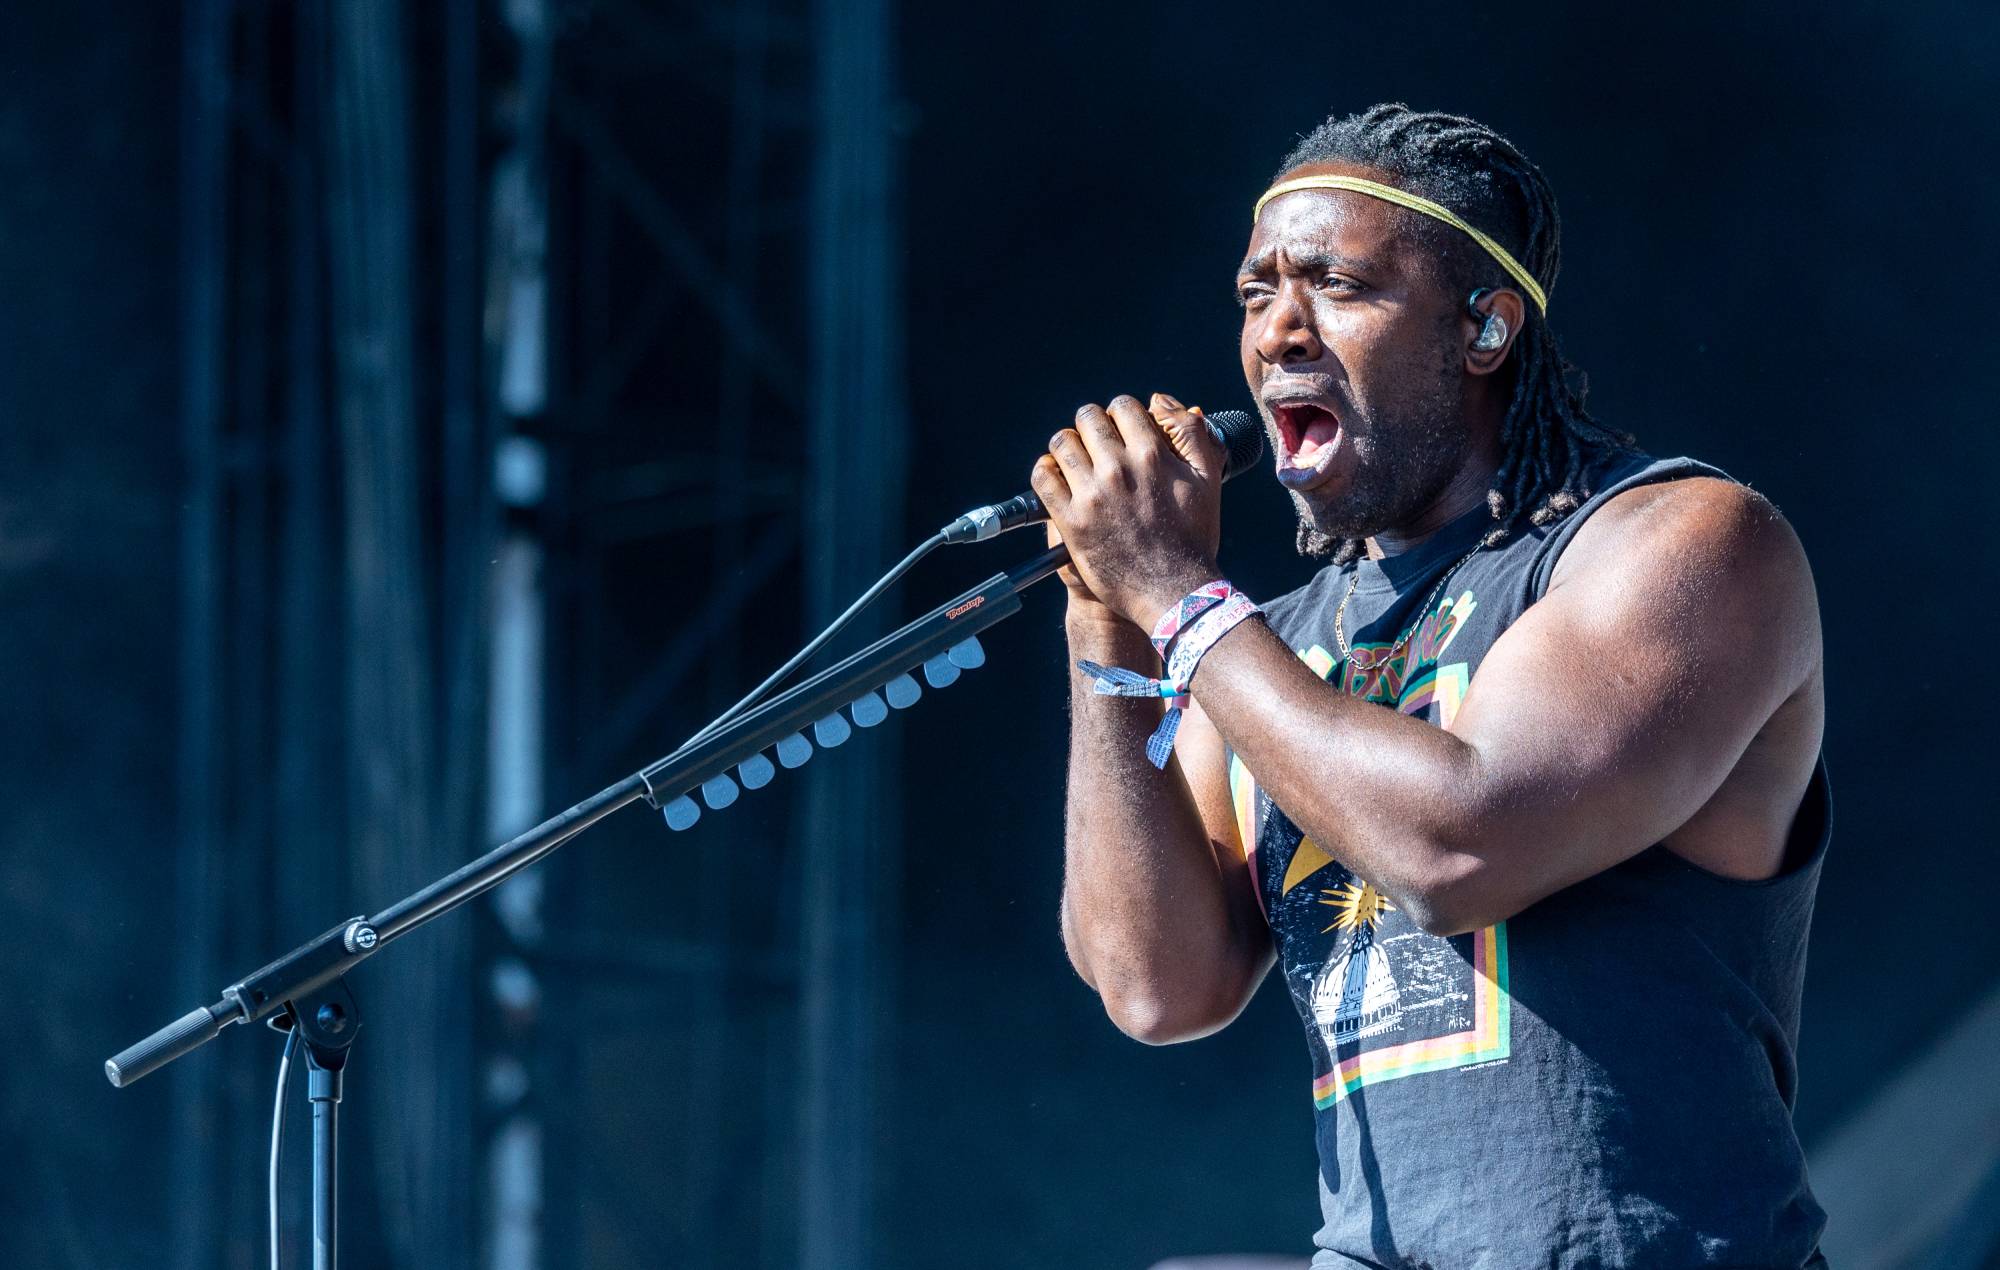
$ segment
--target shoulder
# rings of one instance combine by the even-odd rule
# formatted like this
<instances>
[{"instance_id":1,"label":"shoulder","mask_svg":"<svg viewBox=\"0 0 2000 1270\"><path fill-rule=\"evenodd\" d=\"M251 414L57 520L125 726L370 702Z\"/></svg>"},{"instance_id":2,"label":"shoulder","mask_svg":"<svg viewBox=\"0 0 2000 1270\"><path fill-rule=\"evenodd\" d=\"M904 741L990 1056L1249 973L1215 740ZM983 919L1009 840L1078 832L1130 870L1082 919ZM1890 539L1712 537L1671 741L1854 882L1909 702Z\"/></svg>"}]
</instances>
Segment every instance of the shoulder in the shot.
<instances>
[{"instance_id":1,"label":"shoulder","mask_svg":"<svg viewBox=\"0 0 2000 1270\"><path fill-rule=\"evenodd\" d=\"M1579 527L1553 573L1550 590L1587 588L1623 611L1634 610L1685 625L1691 635L1735 639L1768 631L1789 632L1788 642L1816 664L1819 644L1817 599L1805 550L1793 528L1772 501L1745 485L1720 476L1700 475L1633 486L1610 497Z\"/></svg>"},{"instance_id":2,"label":"shoulder","mask_svg":"<svg viewBox=\"0 0 2000 1270\"><path fill-rule=\"evenodd\" d=\"M1604 566L1614 559L1778 575L1797 574L1810 580L1804 549L1789 523L1771 501L1747 486L1720 476L1701 475L1635 486L1610 497L1577 530L1553 577L1556 586L1583 570Z\"/></svg>"}]
</instances>

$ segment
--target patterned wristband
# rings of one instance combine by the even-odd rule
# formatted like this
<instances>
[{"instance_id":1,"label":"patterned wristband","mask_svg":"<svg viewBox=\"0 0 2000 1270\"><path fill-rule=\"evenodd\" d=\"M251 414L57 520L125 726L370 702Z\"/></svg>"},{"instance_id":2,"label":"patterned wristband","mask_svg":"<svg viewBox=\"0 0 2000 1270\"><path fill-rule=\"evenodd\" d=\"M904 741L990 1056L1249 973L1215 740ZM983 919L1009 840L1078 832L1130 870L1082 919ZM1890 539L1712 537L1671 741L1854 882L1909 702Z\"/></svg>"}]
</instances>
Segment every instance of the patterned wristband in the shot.
<instances>
[{"instance_id":1,"label":"patterned wristband","mask_svg":"<svg viewBox=\"0 0 2000 1270\"><path fill-rule=\"evenodd\" d=\"M1146 744L1146 755L1156 768L1165 769L1182 716L1182 704L1199 661L1226 633L1248 617L1262 613L1257 605L1224 580L1216 580L1189 594L1160 620L1152 634L1155 646L1167 660L1166 673L1156 679L1122 667L1109 666L1079 658L1078 667L1094 677L1093 691L1098 695L1167 698L1167 710Z\"/></svg>"},{"instance_id":2,"label":"patterned wristband","mask_svg":"<svg viewBox=\"0 0 2000 1270\"><path fill-rule=\"evenodd\" d=\"M1200 616L1235 593L1233 586L1225 579L1216 579L1195 589L1162 614L1151 632L1152 643L1163 659L1167 656L1169 646L1178 634Z\"/></svg>"},{"instance_id":3,"label":"patterned wristband","mask_svg":"<svg viewBox=\"0 0 2000 1270\"><path fill-rule=\"evenodd\" d=\"M1185 693L1189 688L1199 661L1220 639L1242 621L1262 611L1248 596L1238 592L1233 592L1227 600L1209 610L1183 632L1169 661L1166 677Z\"/></svg>"}]
</instances>

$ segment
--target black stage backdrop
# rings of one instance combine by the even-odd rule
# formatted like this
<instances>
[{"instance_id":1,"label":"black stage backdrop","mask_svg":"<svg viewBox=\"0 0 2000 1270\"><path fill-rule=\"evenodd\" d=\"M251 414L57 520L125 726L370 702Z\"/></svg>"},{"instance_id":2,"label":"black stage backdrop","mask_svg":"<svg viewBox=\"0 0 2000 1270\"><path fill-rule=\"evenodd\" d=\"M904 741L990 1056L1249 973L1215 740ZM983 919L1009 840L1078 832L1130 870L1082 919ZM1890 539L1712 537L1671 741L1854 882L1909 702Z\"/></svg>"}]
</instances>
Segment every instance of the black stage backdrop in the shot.
<instances>
[{"instance_id":1,"label":"black stage backdrop","mask_svg":"<svg viewBox=\"0 0 2000 1270\"><path fill-rule=\"evenodd\" d=\"M1038 444L1083 401L1163 389L1213 409L1244 405L1229 287L1255 197L1293 138L1326 115L1386 99L1465 112L1500 127L1544 167L1563 205L1566 266L1553 305L1566 353L1591 375L1593 411L1660 452L1715 462L1776 500L1812 554L1825 614L1836 835L1822 888L1809 973L1798 1124L1810 1148L1993 985L1991 745L1982 689L1996 564L1988 483L1999 132L1991 106L1999 17L1985 4L1890 6L1847 1L1779 11L1710 4L1652 12L1588 4L1407 6L905 5L896 22L903 106L909 537L1021 484ZM24 5L0 48L0 644L0 959L11 1021L0 1057L0 1243L11 1266L144 1266L170 1229L167 1077L116 1095L96 1071L106 1052L182 1009L158 939L171 929L177 497L177 12L131 3L117 12ZM988 641L992 665L903 725L904 848L893 940L897 1010L882 1069L877 1240L880 1265L1139 1267L1176 1252L1300 1248L1314 1219L1307 1060L1283 994L1267 989L1224 1035L1159 1051L1120 1038L1065 964L1056 933L1063 725L1059 594L1050 583ZM1253 594L1276 594L1310 572L1291 552L1288 504L1255 475L1229 488L1224 565ZM1027 552L1026 535L929 565L911 585L910 610ZM235 1266L256 1260L261 1213L228 1212ZM970 760L956 743L1004 717L999 756Z\"/></svg>"}]
</instances>

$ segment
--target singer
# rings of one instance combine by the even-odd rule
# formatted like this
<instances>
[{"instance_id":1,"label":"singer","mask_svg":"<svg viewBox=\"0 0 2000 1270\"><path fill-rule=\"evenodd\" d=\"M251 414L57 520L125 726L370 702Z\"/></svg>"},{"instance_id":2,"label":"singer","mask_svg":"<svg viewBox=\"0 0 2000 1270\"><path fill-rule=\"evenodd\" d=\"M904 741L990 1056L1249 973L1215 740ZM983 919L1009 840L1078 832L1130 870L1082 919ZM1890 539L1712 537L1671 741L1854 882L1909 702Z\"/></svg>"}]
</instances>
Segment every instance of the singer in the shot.
<instances>
[{"instance_id":1,"label":"singer","mask_svg":"<svg viewBox=\"0 0 2000 1270\"><path fill-rule=\"evenodd\" d=\"M1563 359L1548 314L1561 257L1556 201L1541 171L1495 131L1465 118L1384 105L1327 122L1300 142L1260 200L1239 274L1242 364L1298 515L1297 549L1327 562L1304 588L1257 604L1232 588L1218 559L1221 449L1195 410L1164 394L1083 407L1036 464L1031 483L1071 555L1066 625L1074 671L1062 933L1072 963L1123 1032L1156 1045L1199 1038L1231 1022L1276 960L1303 1023L1311 1055L1322 1212L1315 1267L1816 1266L1822 1221L1791 1120L1806 932L1829 829L1818 603L1801 543L1771 503L1707 465L1650 456L1585 412L1582 380Z\"/></svg>"}]
</instances>

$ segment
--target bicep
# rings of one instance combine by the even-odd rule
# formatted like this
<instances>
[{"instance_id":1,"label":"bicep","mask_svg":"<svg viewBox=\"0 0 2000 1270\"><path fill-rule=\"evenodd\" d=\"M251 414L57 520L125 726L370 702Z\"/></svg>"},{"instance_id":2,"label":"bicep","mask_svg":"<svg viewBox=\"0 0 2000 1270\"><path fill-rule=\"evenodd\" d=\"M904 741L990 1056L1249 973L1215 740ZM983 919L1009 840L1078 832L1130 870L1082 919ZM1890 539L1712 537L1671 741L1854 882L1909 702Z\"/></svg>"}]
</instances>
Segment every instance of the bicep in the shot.
<instances>
[{"instance_id":1,"label":"bicep","mask_svg":"<svg viewBox=\"0 0 2000 1270\"><path fill-rule=\"evenodd\" d=\"M1669 835L1708 802L1767 720L1800 685L1817 655L1817 607L1798 542L1768 504L1738 487L1657 493L1599 527L1595 517L1578 534L1558 584L1506 631L1484 659L1450 730L1472 750L1483 819L1518 828L1500 840L1516 849L1515 870L1537 898L1626 859Z\"/></svg>"}]
</instances>

